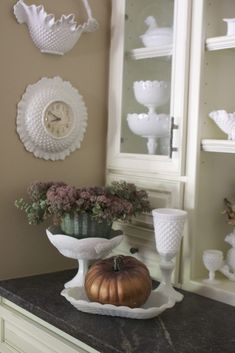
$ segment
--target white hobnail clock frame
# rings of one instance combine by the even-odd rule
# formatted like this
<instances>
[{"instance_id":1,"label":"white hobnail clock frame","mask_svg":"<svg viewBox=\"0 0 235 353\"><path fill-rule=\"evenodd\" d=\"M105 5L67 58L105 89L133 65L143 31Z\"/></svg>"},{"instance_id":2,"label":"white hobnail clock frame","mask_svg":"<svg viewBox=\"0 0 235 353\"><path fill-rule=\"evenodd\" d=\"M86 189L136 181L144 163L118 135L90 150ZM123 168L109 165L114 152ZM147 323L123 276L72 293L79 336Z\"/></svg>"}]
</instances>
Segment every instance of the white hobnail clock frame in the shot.
<instances>
[{"instance_id":1,"label":"white hobnail clock frame","mask_svg":"<svg viewBox=\"0 0 235 353\"><path fill-rule=\"evenodd\" d=\"M64 81L60 77L48 78L44 77L36 83L32 85L28 85L26 90L18 104L17 118L16 122L17 126L17 132L27 151L32 152L35 157L42 158L46 160L62 160L72 152L79 148L84 137L87 125L87 110L83 98L80 94L77 89L72 86L70 82ZM45 110L51 103L57 101L63 102L69 106L73 114L73 126L67 135L59 138L51 135L46 131L43 120Z\"/></svg>"}]
</instances>

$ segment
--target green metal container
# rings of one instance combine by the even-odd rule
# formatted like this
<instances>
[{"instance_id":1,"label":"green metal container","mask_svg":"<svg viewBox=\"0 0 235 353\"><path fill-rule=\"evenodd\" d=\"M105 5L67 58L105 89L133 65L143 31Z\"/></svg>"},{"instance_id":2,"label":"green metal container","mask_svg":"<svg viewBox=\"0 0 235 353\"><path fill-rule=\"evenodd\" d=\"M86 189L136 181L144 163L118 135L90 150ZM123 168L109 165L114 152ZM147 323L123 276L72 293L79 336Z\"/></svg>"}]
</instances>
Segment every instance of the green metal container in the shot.
<instances>
[{"instance_id":1,"label":"green metal container","mask_svg":"<svg viewBox=\"0 0 235 353\"><path fill-rule=\"evenodd\" d=\"M78 237L78 238L95 237L109 238L112 229L112 225L107 223L107 221L99 222L95 220L88 214L85 213L80 215L75 214L73 215L69 214L65 214L61 221L60 225L63 232L67 235Z\"/></svg>"}]
</instances>

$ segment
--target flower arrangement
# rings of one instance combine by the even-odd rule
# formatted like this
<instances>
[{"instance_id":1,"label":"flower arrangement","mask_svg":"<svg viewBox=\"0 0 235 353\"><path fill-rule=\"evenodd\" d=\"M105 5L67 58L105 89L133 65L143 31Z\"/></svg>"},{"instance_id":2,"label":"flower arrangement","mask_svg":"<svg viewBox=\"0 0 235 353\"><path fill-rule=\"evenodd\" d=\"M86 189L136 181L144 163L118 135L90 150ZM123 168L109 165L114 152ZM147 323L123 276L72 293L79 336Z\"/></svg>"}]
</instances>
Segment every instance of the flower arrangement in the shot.
<instances>
[{"instance_id":1,"label":"flower arrangement","mask_svg":"<svg viewBox=\"0 0 235 353\"><path fill-rule=\"evenodd\" d=\"M138 190L134 184L123 181L119 182L113 182L110 186L102 187L87 187L77 188L62 182L41 182L35 181L28 188L29 201L26 201L22 198L15 201L16 207L24 211L26 214L29 224L39 224L52 216L53 224L59 224L62 218L67 214L79 216L79 215L88 214L95 220L100 223L104 221L110 224L117 220L131 220L132 217L143 212L150 212L150 205L146 191L142 190Z\"/></svg>"},{"instance_id":2,"label":"flower arrangement","mask_svg":"<svg viewBox=\"0 0 235 353\"><path fill-rule=\"evenodd\" d=\"M232 203L227 199L225 197L224 202L225 206L225 210L223 212L226 216L226 217L228 224L235 226L235 203Z\"/></svg>"}]
</instances>

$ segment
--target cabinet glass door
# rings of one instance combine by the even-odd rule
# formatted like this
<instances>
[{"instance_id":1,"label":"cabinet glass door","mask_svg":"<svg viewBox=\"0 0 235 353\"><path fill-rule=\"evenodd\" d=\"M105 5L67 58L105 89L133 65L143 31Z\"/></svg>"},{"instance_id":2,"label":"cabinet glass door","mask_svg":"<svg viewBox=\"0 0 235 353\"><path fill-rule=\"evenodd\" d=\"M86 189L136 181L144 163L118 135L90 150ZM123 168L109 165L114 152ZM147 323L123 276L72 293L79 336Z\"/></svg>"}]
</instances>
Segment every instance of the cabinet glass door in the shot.
<instances>
[{"instance_id":1,"label":"cabinet glass door","mask_svg":"<svg viewBox=\"0 0 235 353\"><path fill-rule=\"evenodd\" d=\"M185 137L186 133L188 67L191 8L191 0L112 0L112 30L110 64L109 99L109 119L107 168L111 170L120 170L137 171L141 173L152 172L166 175L170 177L174 175L183 175Z\"/></svg>"},{"instance_id":2,"label":"cabinet glass door","mask_svg":"<svg viewBox=\"0 0 235 353\"><path fill-rule=\"evenodd\" d=\"M120 148L121 152L126 153L161 155L169 155L170 128L171 84L173 36L174 1L170 0L157 0L159 1L146 0L143 5L143 0L127 0L125 4L124 45L123 76L121 121L121 144Z\"/></svg>"}]
</instances>

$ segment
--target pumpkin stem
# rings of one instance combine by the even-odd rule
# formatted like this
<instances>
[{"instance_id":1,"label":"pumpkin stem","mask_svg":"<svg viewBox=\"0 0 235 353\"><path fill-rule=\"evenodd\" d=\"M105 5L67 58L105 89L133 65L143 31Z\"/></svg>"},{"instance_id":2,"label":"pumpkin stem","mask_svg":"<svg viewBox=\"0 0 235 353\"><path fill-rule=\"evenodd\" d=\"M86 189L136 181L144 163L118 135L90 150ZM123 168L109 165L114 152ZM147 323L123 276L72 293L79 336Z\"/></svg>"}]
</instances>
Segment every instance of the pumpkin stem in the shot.
<instances>
[{"instance_id":1,"label":"pumpkin stem","mask_svg":"<svg viewBox=\"0 0 235 353\"><path fill-rule=\"evenodd\" d=\"M123 256L119 255L117 256L115 256L113 260L114 261L113 264L113 270L116 271L120 271L121 267L121 265L123 262Z\"/></svg>"}]
</instances>

